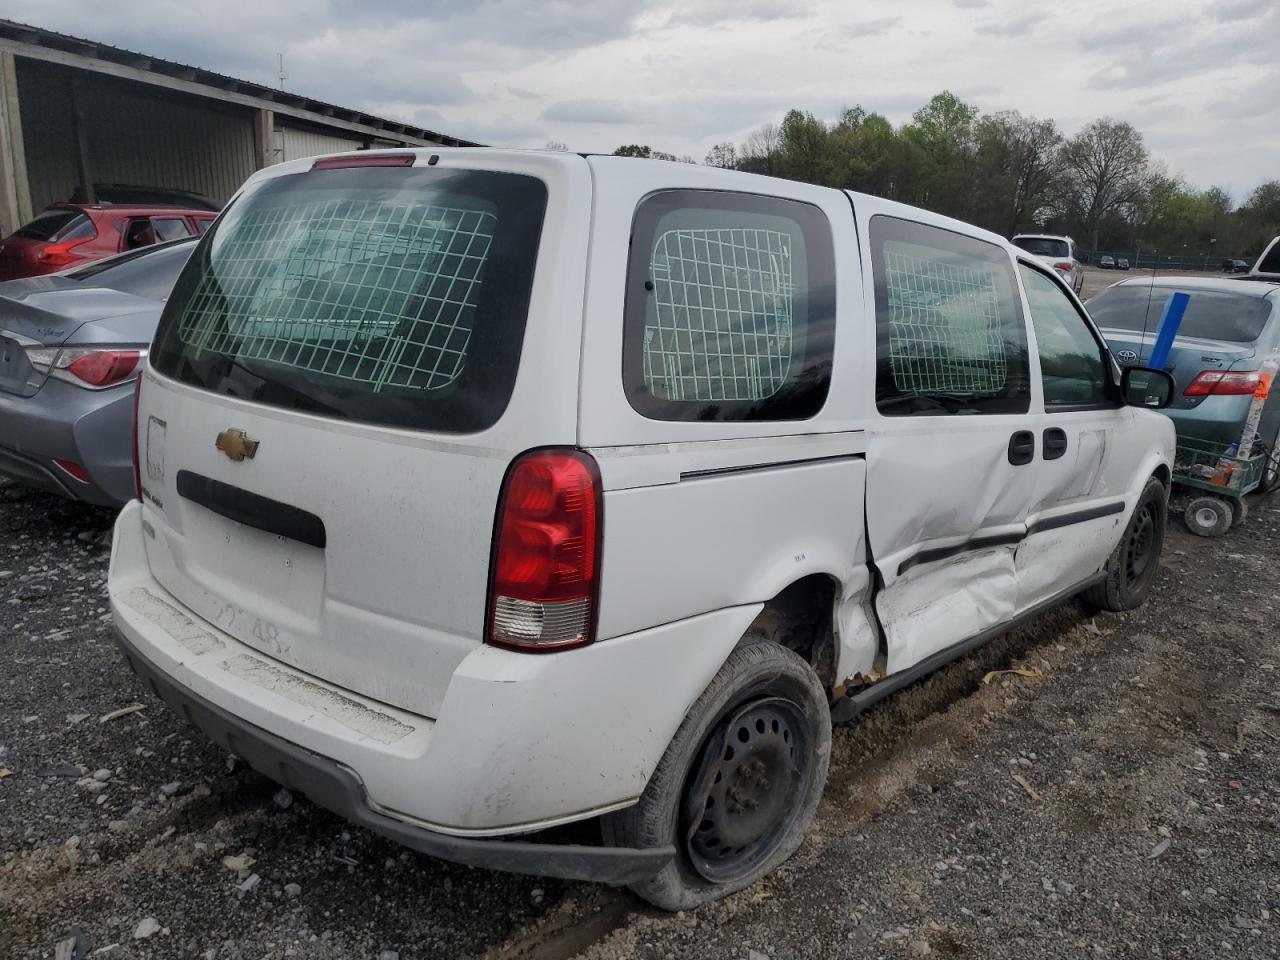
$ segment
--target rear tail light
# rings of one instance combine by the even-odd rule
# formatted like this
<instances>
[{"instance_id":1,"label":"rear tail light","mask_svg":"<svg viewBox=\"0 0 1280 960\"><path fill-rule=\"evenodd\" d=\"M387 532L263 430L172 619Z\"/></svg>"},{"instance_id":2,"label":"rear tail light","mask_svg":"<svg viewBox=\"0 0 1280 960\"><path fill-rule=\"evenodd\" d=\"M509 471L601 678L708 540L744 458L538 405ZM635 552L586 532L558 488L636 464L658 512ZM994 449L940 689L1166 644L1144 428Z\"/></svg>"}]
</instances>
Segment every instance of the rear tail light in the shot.
<instances>
[{"instance_id":1,"label":"rear tail light","mask_svg":"<svg viewBox=\"0 0 1280 960\"><path fill-rule=\"evenodd\" d=\"M1070 272L1073 266L1072 262L1059 262L1052 265L1058 270L1064 272Z\"/></svg>"},{"instance_id":2,"label":"rear tail light","mask_svg":"<svg viewBox=\"0 0 1280 960\"><path fill-rule=\"evenodd\" d=\"M526 651L539 652L577 647L593 642L596 623L602 519L602 489L597 463L586 453L572 449L540 449L521 455L508 470L500 497L496 520L485 637L490 644Z\"/></svg>"},{"instance_id":3,"label":"rear tail light","mask_svg":"<svg viewBox=\"0 0 1280 960\"><path fill-rule=\"evenodd\" d=\"M96 236L85 237L54 243L49 243L37 250L36 255L36 260L45 265L58 267L67 266L80 261L81 257L73 252L75 248L87 243L96 238Z\"/></svg>"},{"instance_id":4,"label":"rear tail light","mask_svg":"<svg viewBox=\"0 0 1280 960\"><path fill-rule=\"evenodd\" d=\"M101 389L124 382L135 375L145 354L143 350L94 347L59 348L55 347L34 347L27 350L27 357L32 366L50 376L88 388Z\"/></svg>"},{"instance_id":5,"label":"rear tail light","mask_svg":"<svg viewBox=\"0 0 1280 960\"><path fill-rule=\"evenodd\" d=\"M1231 395L1254 395L1265 398L1268 392L1269 382L1267 375L1257 371L1244 371L1240 372L1207 370L1197 374L1184 390L1184 396Z\"/></svg>"},{"instance_id":6,"label":"rear tail light","mask_svg":"<svg viewBox=\"0 0 1280 960\"><path fill-rule=\"evenodd\" d=\"M132 433L132 463L135 486L135 498L142 501L142 492L139 447L139 407L142 378L140 375L135 382L133 398Z\"/></svg>"}]
</instances>

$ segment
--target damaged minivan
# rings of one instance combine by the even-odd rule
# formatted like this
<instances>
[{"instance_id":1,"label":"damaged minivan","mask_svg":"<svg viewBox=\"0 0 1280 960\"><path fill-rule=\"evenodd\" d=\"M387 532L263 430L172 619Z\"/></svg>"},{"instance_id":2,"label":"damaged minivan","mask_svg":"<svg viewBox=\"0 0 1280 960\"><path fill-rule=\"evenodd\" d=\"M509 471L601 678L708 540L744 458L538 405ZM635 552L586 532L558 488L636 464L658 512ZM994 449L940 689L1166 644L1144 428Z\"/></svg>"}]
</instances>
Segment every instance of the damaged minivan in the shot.
<instances>
[{"instance_id":1,"label":"damaged minivan","mask_svg":"<svg viewBox=\"0 0 1280 960\"><path fill-rule=\"evenodd\" d=\"M1039 611L1081 593L1097 609L1130 610L1147 597L1162 548L1174 440L1167 373L1115 366L1092 321L1053 270L993 234L901 204L817 186L674 162L471 148L358 153L277 164L252 176L201 242L169 298L135 400L137 493L116 522L109 582L112 614L128 661L158 697L252 767L355 822L428 854L481 867L626 884L661 908L683 909L745 887L783 863L800 845L826 782L832 726Z\"/></svg>"}]
</instances>

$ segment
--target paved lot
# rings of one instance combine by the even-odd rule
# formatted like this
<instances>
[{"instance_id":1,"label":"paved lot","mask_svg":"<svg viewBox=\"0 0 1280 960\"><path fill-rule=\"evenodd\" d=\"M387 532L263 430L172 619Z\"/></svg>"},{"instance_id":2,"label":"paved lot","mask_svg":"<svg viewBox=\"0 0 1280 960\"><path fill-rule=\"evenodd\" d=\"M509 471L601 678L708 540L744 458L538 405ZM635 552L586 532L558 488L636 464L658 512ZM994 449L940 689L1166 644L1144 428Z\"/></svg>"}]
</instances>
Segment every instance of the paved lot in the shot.
<instances>
[{"instance_id":1,"label":"paved lot","mask_svg":"<svg viewBox=\"0 0 1280 960\"><path fill-rule=\"evenodd\" d=\"M236 769L145 694L125 667L109 636L104 594L111 516L14 487L0 485L0 769L0 957L53 957L53 944L71 927L82 927L105 957L364 958L395 950L400 957L699 958L922 957L1274 957L1280 954L1280 657L1276 642L1280 501L1257 501L1246 525L1222 541L1197 540L1175 526L1152 603L1132 615L1089 617L1072 604L945 670L836 734L831 781L813 835L781 873L726 901L687 915L657 915L628 894L602 888L493 874L432 861L357 830L247 771ZM1002 675L983 685L986 671L1017 666L1040 676ZM102 716L135 703L145 708L101 723Z\"/></svg>"}]
</instances>

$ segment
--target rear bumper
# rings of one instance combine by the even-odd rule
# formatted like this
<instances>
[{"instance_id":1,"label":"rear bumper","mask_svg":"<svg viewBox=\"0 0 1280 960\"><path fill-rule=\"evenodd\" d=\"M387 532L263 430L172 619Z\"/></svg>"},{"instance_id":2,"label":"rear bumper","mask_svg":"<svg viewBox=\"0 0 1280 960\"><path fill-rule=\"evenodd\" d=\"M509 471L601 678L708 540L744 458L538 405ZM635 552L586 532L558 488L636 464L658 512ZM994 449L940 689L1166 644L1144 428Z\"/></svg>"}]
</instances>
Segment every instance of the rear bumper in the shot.
<instances>
[{"instance_id":1,"label":"rear bumper","mask_svg":"<svg viewBox=\"0 0 1280 960\"><path fill-rule=\"evenodd\" d=\"M252 768L340 816L410 848L441 859L493 870L613 883L628 883L656 874L676 853L672 847L642 849L542 843L526 840L467 838L443 834L383 814L370 807L361 781L351 768L287 741L249 723L178 684L144 656L118 629L115 636L133 670L160 700L219 745L241 758Z\"/></svg>"},{"instance_id":2,"label":"rear bumper","mask_svg":"<svg viewBox=\"0 0 1280 960\"><path fill-rule=\"evenodd\" d=\"M102 391L87 390L49 378L37 393L27 398L0 392L0 472L49 492L103 506L118 507L134 494L131 452L132 382ZM53 460L65 460L82 465L89 477L88 483L77 480L60 469Z\"/></svg>"}]
</instances>

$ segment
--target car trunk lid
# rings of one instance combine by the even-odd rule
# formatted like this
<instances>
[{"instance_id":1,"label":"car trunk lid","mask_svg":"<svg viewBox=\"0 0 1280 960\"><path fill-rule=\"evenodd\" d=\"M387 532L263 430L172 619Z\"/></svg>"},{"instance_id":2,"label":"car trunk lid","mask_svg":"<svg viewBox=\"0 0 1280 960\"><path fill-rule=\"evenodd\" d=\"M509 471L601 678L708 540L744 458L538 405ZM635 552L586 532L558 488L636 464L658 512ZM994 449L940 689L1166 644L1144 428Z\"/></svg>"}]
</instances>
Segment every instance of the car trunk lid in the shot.
<instances>
[{"instance_id":1,"label":"car trunk lid","mask_svg":"<svg viewBox=\"0 0 1280 960\"><path fill-rule=\"evenodd\" d=\"M1199 338L1178 336L1174 338L1163 369L1173 377L1175 384L1175 397L1200 402L1203 398L1184 398L1184 391L1201 371L1215 371L1248 370L1253 369L1251 362L1256 353L1252 344L1239 344ZM1147 365L1157 338L1154 331L1144 334L1134 331L1100 328L1113 354L1122 367Z\"/></svg>"},{"instance_id":2,"label":"car trunk lid","mask_svg":"<svg viewBox=\"0 0 1280 960\"><path fill-rule=\"evenodd\" d=\"M0 391L25 397L34 395L45 382L48 373L30 364L27 351L32 348L62 346L86 323L154 310L155 302L134 295L102 287L86 287L74 280L59 276L46 276L13 281L0 285Z\"/></svg>"}]
</instances>

